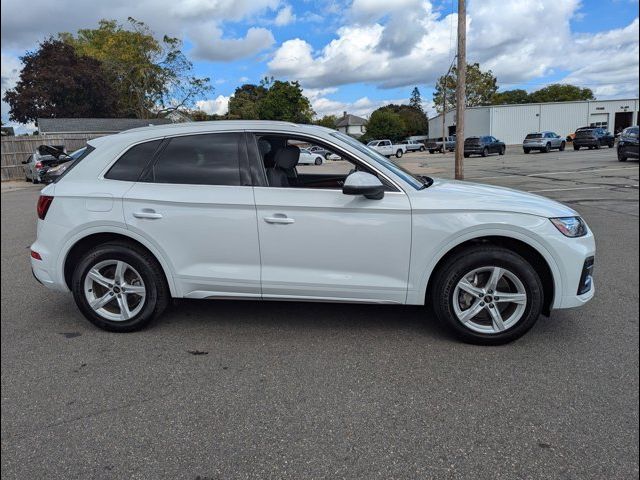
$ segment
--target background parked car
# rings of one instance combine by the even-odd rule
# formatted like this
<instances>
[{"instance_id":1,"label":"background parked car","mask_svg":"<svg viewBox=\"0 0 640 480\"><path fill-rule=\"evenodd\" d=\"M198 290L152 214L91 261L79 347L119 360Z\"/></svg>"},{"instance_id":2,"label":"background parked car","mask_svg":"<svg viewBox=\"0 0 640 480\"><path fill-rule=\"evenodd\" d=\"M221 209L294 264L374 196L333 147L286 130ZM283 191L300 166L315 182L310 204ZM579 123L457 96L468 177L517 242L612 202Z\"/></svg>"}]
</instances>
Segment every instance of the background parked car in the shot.
<instances>
[{"instance_id":1,"label":"background parked car","mask_svg":"<svg viewBox=\"0 0 640 480\"><path fill-rule=\"evenodd\" d=\"M553 149L557 149L560 151L565 151L566 141L554 132L544 131L546 132L532 133L528 134L523 142L523 149L525 154L527 154L532 150L538 150L547 153Z\"/></svg>"},{"instance_id":2,"label":"background parked car","mask_svg":"<svg viewBox=\"0 0 640 480\"><path fill-rule=\"evenodd\" d=\"M470 137L464 140L464 157L467 158L472 155L480 155L484 157L492 153L497 153L503 156L506 150L506 145L501 141L496 139L492 136L483 136L479 137Z\"/></svg>"},{"instance_id":3,"label":"background parked car","mask_svg":"<svg viewBox=\"0 0 640 480\"><path fill-rule=\"evenodd\" d=\"M595 127L578 127L575 132L568 135L567 134L566 141L569 143L573 142L573 141L575 138L576 133L583 130L588 130L593 128Z\"/></svg>"},{"instance_id":4,"label":"background parked car","mask_svg":"<svg viewBox=\"0 0 640 480\"><path fill-rule=\"evenodd\" d=\"M425 151L425 147L423 143L415 140L405 140L400 142L400 144L404 144L406 147L406 151L408 152L421 151L421 152Z\"/></svg>"},{"instance_id":5,"label":"background parked car","mask_svg":"<svg viewBox=\"0 0 640 480\"><path fill-rule=\"evenodd\" d=\"M331 152L319 146L312 146L307 149L312 153L313 153L317 155L320 155L326 159L328 159L328 157L331 153Z\"/></svg>"},{"instance_id":6,"label":"background parked car","mask_svg":"<svg viewBox=\"0 0 640 480\"><path fill-rule=\"evenodd\" d=\"M64 162L67 155L64 151L64 146L40 145L33 154L29 156L27 160L23 161L22 164L25 165L25 181L30 181L35 184L42 182L44 176L48 170L50 168Z\"/></svg>"},{"instance_id":7,"label":"background parked car","mask_svg":"<svg viewBox=\"0 0 640 480\"><path fill-rule=\"evenodd\" d=\"M371 141L366 145L376 151L382 155L389 157L394 155L399 159L407 150L406 145L402 144L396 144L392 143L390 139L385 139L381 140L375 140Z\"/></svg>"},{"instance_id":8,"label":"background parked car","mask_svg":"<svg viewBox=\"0 0 640 480\"><path fill-rule=\"evenodd\" d=\"M77 150L68 155L67 161L66 161L48 169L42 178L42 183L48 184L52 183L66 171L73 163L76 160L86 151L86 147Z\"/></svg>"},{"instance_id":9,"label":"background parked car","mask_svg":"<svg viewBox=\"0 0 640 480\"><path fill-rule=\"evenodd\" d=\"M639 159L639 141L638 137L640 128L636 126L625 128L620 135L617 150L618 160L623 162L630 158Z\"/></svg>"},{"instance_id":10,"label":"background parked car","mask_svg":"<svg viewBox=\"0 0 640 480\"><path fill-rule=\"evenodd\" d=\"M442 137L439 138L429 139L426 144L426 148L428 149L430 154L432 154L436 152L443 153L443 141ZM447 151L453 152L455 150L456 136L449 136L444 138L444 146Z\"/></svg>"},{"instance_id":11,"label":"background parked car","mask_svg":"<svg viewBox=\"0 0 640 480\"><path fill-rule=\"evenodd\" d=\"M324 162L324 156L318 153L313 152L309 149L300 149L299 161L297 162L300 164L307 164L322 165Z\"/></svg>"},{"instance_id":12,"label":"background parked car","mask_svg":"<svg viewBox=\"0 0 640 480\"><path fill-rule=\"evenodd\" d=\"M615 142L615 137L608 131L602 128L594 127L595 128L581 129L577 131L573 143L574 150L578 150L583 147L587 147L590 149L596 148L597 149L606 146L613 149Z\"/></svg>"}]
</instances>

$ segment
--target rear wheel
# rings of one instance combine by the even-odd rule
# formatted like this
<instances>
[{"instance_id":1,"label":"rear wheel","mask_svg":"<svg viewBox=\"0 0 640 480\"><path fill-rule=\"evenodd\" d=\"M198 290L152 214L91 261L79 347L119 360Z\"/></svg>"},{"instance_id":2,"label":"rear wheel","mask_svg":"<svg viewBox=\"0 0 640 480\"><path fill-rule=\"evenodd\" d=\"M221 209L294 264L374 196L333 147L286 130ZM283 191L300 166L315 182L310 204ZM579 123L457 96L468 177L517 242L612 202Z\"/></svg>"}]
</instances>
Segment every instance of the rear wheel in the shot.
<instances>
[{"instance_id":1,"label":"rear wheel","mask_svg":"<svg viewBox=\"0 0 640 480\"><path fill-rule=\"evenodd\" d=\"M564 151L566 147L566 143L563 141L560 146L559 149L559 151Z\"/></svg>"},{"instance_id":2,"label":"rear wheel","mask_svg":"<svg viewBox=\"0 0 640 480\"><path fill-rule=\"evenodd\" d=\"M147 252L133 245L122 241L97 246L90 250L81 258L74 271L72 279L72 290L77 306L88 320L101 329L117 332L127 332L141 329L163 312L167 305L170 297L163 271L155 259Z\"/></svg>"},{"instance_id":3,"label":"rear wheel","mask_svg":"<svg viewBox=\"0 0 640 480\"><path fill-rule=\"evenodd\" d=\"M322 163L322 159L321 157L317 157L314 162L316 166L317 165L321 165Z\"/></svg>"},{"instance_id":4,"label":"rear wheel","mask_svg":"<svg viewBox=\"0 0 640 480\"><path fill-rule=\"evenodd\" d=\"M32 183L35 184L39 184L39 182L37 178L38 177L34 175L32 178Z\"/></svg>"},{"instance_id":5,"label":"rear wheel","mask_svg":"<svg viewBox=\"0 0 640 480\"><path fill-rule=\"evenodd\" d=\"M627 160L627 158L619 149L617 155L619 161L622 162L626 162Z\"/></svg>"},{"instance_id":6,"label":"rear wheel","mask_svg":"<svg viewBox=\"0 0 640 480\"><path fill-rule=\"evenodd\" d=\"M598 140L594 148L596 149L600 149L601 147L602 146L600 141Z\"/></svg>"},{"instance_id":7,"label":"rear wheel","mask_svg":"<svg viewBox=\"0 0 640 480\"><path fill-rule=\"evenodd\" d=\"M434 154L435 152L435 150L431 149L429 151L430 154Z\"/></svg>"},{"instance_id":8,"label":"rear wheel","mask_svg":"<svg viewBox=\"0 0 640 480\"><path fill-rule=\"evenodd\" d=\"M489 152L488 153L488 148L485 147L482 152L482 157L487 157Z\"/></svg>"},{"instance_id":9,"label":"rear wheel","mask_svg":"<svg viewBox=\"0 0 640 480\"><path fill-rule=\"evenodd\" d=\"M395 154L396 158L401 158L403 155L403 151L400 149L398 149Z\"/></svg>"},{"instance_id":10,"label":"rear wheel","mask_svg":"<svg viewBox=\"0 0 640 480\"><path fill-rule=\"evenodd\" d=\"M423 146L421 146L419 150L420 152L424 152L425 151L425 147Z\"/></svg>"},{"instance_id":11,"label":"rear wheel","mask_svg":"<svg viewBox=\"0 0 640 480\"><path fill-rule=\"evenodd\" d=\"M574 144L573 146L574 150L578 151L579 149L580 151L580 146Z\"/></svg>"},{"instance_id":12,"label":"rear wheel","mask_svg":"<svg viewBox=\"0 0 640 480\"><path fill-rule=\"evenodd\" d=\"M463 154L464 158L469 158L470 156L470 154L466 153Z\"/></svg>"},{"instance_id":13,"label":"rear wheel","mask_svg":"<svg viewBox=\"0 0 640 480\"><path fill-rule=\"evenodd\" d=\"M527 261L512 251L504 248L488 246L489 247L477 247L463 251L450 258L436 274L431 292L431 301L438 318L446 324L463 340L472 343L491 345L503 344L517 339L529 330L536 322L542 310L544 298L542 284L537 273Z\"/></svg>"},{"instance_id":14,"label":"rear wheel","mask_svg":"<svg viewBox=\"0 0 640 480\"><path fill-rule=\"evenodd\" d=\"M506 147L502 146L499 151L499 155L504 155L506 150Z\"/></svg>"},{"instance_id":15,"label":"rear wheel","mask_svg":"<svg viewBox=\"0 0 640 480\"><path fill-rule=\"evenodd\" d=\"M525 154L529 154L530 153L530 149L526 148L523 149L523 150Z\"/></svg>"}]
</instances>

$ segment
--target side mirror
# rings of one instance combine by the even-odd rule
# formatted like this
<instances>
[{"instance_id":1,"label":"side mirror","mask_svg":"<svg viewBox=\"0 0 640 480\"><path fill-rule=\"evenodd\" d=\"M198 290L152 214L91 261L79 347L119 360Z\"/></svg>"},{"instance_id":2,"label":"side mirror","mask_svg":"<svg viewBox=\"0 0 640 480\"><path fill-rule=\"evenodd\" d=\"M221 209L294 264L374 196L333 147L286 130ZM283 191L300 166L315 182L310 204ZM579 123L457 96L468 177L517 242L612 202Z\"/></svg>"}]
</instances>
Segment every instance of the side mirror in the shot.
<instances>
[{"instance_id":1,"label":"side mirror","mask_svg":"<svg viewBox=\"0 0 640 480\"><path fill-rule=\"evenodd\" d=\"M343 194L350 195L362 195L369 199L376 200L381 200L384 196L384 190L385 188L381 181L374 175L364 172L354 172L346 177L343 187Z\"/></svg>"}]
</instances>

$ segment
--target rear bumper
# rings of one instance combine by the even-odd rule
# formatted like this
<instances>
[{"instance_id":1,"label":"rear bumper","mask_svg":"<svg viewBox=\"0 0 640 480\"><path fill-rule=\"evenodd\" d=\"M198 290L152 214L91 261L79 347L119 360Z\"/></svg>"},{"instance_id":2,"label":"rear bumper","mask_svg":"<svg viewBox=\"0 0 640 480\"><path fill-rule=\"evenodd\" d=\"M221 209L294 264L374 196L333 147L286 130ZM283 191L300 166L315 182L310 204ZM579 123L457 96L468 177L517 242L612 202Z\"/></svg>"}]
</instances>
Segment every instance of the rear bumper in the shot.
<instances>
[{"instance_id":1,"label":"rear bumper","mask_svg":"<svg viewBox=\"0 0 640 480\"><path fill-rule=\"evenodd\" d=\"M523 143L523 149L542 149L546 147L546 142L537 142L533 143Z\"/></svg>"}]
</instances>

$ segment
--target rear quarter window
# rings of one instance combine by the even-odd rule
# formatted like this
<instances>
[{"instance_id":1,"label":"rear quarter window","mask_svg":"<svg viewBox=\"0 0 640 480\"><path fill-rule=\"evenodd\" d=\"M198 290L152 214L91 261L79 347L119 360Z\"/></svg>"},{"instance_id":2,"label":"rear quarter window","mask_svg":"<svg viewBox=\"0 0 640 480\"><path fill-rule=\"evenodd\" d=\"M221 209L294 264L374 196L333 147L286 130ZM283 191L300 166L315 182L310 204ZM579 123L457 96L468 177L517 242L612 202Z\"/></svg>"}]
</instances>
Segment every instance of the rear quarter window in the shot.
<instances>
[{"instance_id":1,"label":"rear quarter window","mask_svg":"<svg viewBox=\"0 0 640 480\"><path fill-rule=\"evenodd\" d=\"M149 142L142 143L132 147L119 158L104 177L111 180L130 181L135 182L139 179L145 168L153 158L161 143L161 139Z\"/></svg>"}]
</instances>

